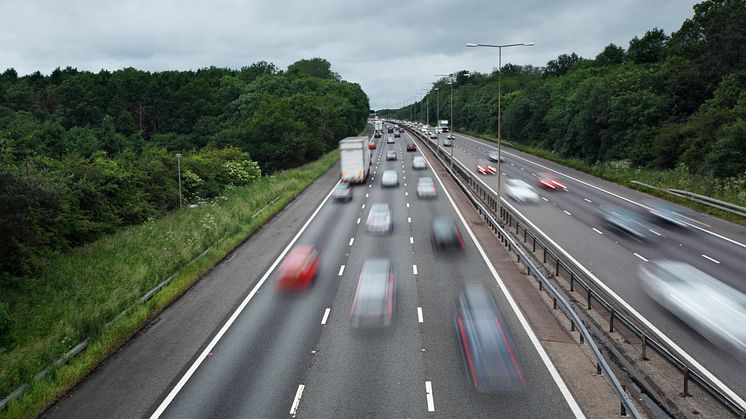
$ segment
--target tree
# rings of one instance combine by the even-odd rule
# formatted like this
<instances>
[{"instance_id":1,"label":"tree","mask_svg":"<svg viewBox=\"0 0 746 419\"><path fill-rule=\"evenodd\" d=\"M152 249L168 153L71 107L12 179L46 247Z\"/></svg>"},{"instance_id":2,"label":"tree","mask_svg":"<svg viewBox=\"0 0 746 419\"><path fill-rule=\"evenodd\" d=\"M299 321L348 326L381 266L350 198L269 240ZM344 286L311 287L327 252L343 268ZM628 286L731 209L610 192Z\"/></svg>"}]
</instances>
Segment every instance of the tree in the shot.
<instances>
[{"instance_id":1,"label":"tree","mask_svg":"<svg viewBox=\"0 0 746 419\"><path fill-rule=\"evenodd\" d=\"M336 73L331 71L331 65L327 60L320 58L314 58L312 59L302 59L290 65L287 70L288 74L295 75L306 75L325 79L340 80L340 76Z\"/></svg>"},{"instance_id":2,"label":"tree","mask_svg":"<svg viewBox=\"0 0 746 419\"><path fill-rule=\"evenodd\" d=\"M662 29L656 28L648 31L642 38L635 37L630 41L627 55L632 62L636 64L648 64L660 62L665 56L667 43L669 39Z\"/></svg>"},{"instance_id":3,"label":"tree","mask_svg":"<svg viewBox=\"0 0 746 419\"><path fill-rule=\"evenodd\" d=\"M563 75L570 71L581 59L580 57L573 53L569 55L565 54L561 54L557 59L549 61L545 69L545 75L558 76Z\"/></svg>"},{"instance_id":4,"label":"tree","mask_svg":"<svg viewBox=\"0 0 746 419\"><path fill-rule=\"evenodd\" d=\"M596 56L595 60L597 64L604 65L609 65L620 64L624 62L625 56L625 52L623 48L612 43L611 43L605 47L603 51Z\"/></svg>"}]
</instances>

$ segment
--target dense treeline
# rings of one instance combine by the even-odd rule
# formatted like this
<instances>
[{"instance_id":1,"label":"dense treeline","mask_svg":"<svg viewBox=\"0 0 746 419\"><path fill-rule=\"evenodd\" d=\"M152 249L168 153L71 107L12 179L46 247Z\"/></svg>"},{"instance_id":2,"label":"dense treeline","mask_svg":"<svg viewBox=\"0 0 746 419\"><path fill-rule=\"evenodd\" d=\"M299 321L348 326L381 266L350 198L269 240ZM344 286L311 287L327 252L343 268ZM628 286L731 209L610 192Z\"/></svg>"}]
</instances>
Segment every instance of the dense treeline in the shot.
<instances>
[{"instance_id":1,"label":"dense treeline","mask_svg":"<svg viewBox=\"0 0 746 419\"><path fill-rule=\"evenodd\" d=\"M239 70L212 67L195 71L169 71L152 73L131 68L95 73L66 68L44 75L38 72L20 78L12 68L0 75L0 245L0 289L18 283L17 276L32 274L47 255L90 241L123 226L138 223L179 207L176 153L181 153L183 197L188 204L219 196L224 188L248 184L263 172L268 173L300 165L314 159L335 147L339 139L363 129L368 112L368 98L357 84L343 82L324 59L299 60L282 72L270 63L259 62Z\"/></svg>"},{"instance_id":2,"label":"dense treeline","mask_svg":"<svg viewBox=\"0 0 746 419\"><path fill-rule=\"evenodd\" d=\"M694 173L710 174L719 177L743 176L746 171L746 3L742 0L708 0L694 6L694 16L669 36L659 29L652 29L640 37L633 37L626 49L611 43L593 59L584 59L573 53L561 55L542 68L507 64L502 69L503 93L503 137L516 142L553 151L564 157L580 158L590 163L615 160L626 160L639 167L666 169L678 167ZM496 135L498 75L496 71L489 75L476 73L467 78L463 71L454 79L454 127ZM400 118L425 120L426 111L423 101L387 114ZM446 119L449 87L445 79L438 82L440 98L440 117ZM436 92L430 91L430 124L435 122Z\"/></svg>"}]
</instances>

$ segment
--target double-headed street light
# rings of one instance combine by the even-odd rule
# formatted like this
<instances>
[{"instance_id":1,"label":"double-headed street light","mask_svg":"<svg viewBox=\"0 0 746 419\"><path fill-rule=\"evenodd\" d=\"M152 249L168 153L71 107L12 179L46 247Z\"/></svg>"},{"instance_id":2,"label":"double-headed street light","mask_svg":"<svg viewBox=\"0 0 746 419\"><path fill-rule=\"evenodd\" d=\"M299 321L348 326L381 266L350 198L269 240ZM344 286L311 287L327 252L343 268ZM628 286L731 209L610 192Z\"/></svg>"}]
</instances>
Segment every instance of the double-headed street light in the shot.
<instances>
[{"instance_id":1,"label":"double-headed street light","mask_svg":"<svg viewBox=\"0 0 746 419\"><path fill-rule=\"evenodd\" d=\"M498 58L499 62L498 67L498 115L497 136L498 150L497 173L497 198L495 211L498 218L499 216L500 203L501 171L500 163L502 159L501 152L501 99L502 95L501 82L502 65L501 64L501 52L502 48L525 46L535 46L534 42L529 42L527 43L501 44L491 44L469 43L465 43L466 47L483 47L498 48Z\"/></svg>"}]
</instances>

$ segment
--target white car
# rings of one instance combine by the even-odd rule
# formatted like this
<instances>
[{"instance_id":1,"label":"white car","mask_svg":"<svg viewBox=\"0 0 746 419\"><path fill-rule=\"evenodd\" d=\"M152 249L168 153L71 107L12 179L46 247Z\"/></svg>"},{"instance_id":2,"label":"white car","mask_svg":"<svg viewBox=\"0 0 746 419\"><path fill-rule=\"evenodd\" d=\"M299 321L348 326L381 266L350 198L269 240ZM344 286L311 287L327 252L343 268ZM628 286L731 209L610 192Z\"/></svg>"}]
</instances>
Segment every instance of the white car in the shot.
<instances>
[{"instance_id":1,"label":"white car","mask_svg":"<svg viewBox=\"0 0 746 419\"><path fill-rule=\"evenodd\" d=\"M539 195L535 192L534 188L524 181L519 179L509 179L506 183L506 192L509 198L521 203L536 203L539 199Z\"/></svg>"},{"instance_id":2,"label":"white car","mask_svg":"<svg viewBox=\"0 0 746 419\"><path fill-rule=\"evenodd\" d=\"M420 156L414 156L412 161L412 165L413 169L418 170L422 170L427 168L427 165L425 160L424 157Z\"/></svg>"},{"instance_id":3,"label":"white car","mask_svg":"<svg viewBox=\"0 0 746 419\"><path fill-rule=\"evenodd\" d=\"M418 179L416 189L416 193L418 197L423 198L433 198L437 197L437 192L432 178L428 177L423 177Z\"/></svg>"},{"instance_id":4,"label":"white car","mask_svg":"<svg viewBox=\"0 0 746 419\"><path fill-rule=\"evenodd\" d=\"M399 187L398 173L394 170L385 170L382 175L381 180L383 187Z\"/></svg>"},{"instance_id":5,"label":"white car","mask_svg":"<svg viewBox=\"0 0 746 419\"><path fill-rule=\"evenodd\" d=\"M365 227L367 232L375 234L382 234L390 232L393 230L393 222L390 208L388 204L373 204L371 207L367 218Z\"/></svg>"}]
</instances>

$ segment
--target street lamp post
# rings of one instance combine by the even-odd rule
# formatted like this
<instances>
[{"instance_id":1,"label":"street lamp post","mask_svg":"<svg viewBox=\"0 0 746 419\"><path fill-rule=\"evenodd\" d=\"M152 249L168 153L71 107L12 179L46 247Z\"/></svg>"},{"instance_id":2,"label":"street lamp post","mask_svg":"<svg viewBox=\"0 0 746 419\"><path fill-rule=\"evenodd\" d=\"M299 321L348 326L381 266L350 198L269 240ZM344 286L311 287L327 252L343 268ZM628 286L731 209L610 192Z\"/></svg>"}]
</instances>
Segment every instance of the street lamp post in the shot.
<instances>
[{"instance_id":1,"label":"street lamp post","mask_svg":"<svg viewBox=\"0 0 746 419\"><path fill-rule=\"evenodd\" d=\"M436 136L436 150L439 154L440 147L438 126L440 122L439 117L439 89L440 88L436 87L433 90L437 92L436 97L436 123L434 128Z\"/></svg>"},{"instance_id":2,"label":"street lamp post","mask_svg":"<svg viewBox=\"0 0 746 419\"><path fill-rule=\"evenodd\" d=\"M497 173L497 185L496 216L499 217L500 201L501 175L501 167L500 167L502 158L501 153L501 99L502 95L501 80L502 67L501 62L501 52L503 48L522 46L534 46L534 42L530 42L526 43L501 44L490 44L466 43L466 47L489 47L498 49L498 113L497 136L498 150Z\"/></svg>"},{"instance_id":3,"label":"street lamp post","mask_svg":"<svg viewBox=\"0 0 746 419\"><path fill-rule=\"evenodd\" d=\"M177 160L178 172L178 177L179 195L179 199L180 209L182 206L182 195L181 174L181 167L180 163L182 155L178 152L176 155Z\"/></svg>"}]
</instances>

